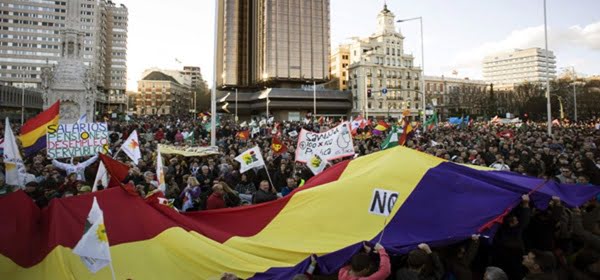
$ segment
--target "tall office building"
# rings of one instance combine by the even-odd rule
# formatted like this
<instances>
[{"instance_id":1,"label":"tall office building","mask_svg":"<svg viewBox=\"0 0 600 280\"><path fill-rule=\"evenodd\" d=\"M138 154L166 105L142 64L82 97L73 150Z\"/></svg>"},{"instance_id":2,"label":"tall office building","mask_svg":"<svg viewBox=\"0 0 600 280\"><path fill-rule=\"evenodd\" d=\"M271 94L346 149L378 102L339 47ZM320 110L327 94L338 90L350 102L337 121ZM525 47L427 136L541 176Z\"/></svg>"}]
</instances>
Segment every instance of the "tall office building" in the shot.
<instances>
[{"instance_id":1,"label":"tall office building","mask_svg":"<svg viewBox=\"0 0 600 280\"><path fill-rule=\"evenodd\" d=\"M269 115L278 120L285 120L297 121L310 113L314 115L346 116L351 106L349 93L336 90L326 90L323 85L312 86L329 80L330 32L330 19L329 0L219 0L218 5L217 44L216 53L217 61L216 86L222 92L218 92L219 108L224 112L237 112L240 119ZM232 94L235 88L239 94Z\"/></svg>"},{"instance_id":2,"label":"tall office building","mask_svg":"<svg viewBox=\"0 0 600 280\"><path fill-rule=\"evenodd\" d=\"M219 0L217 52L217 84L220 88L224 86L253 88L268 81L271 86L289 87L309 81L324 81L328 79L329 70L330 36L329 0L291 0L287 1L267 0Z\"/></svg>"},{"instance_id":3,"label":"tall office building","mask_svg":"<svg viewBox=\"0 0 600 280\"><path fill-rule=\"evenodd\" d=\"M126 86L127 23L128 17L127 7L105 0L78 0L60 1L38 0L2 0L0 7L0 83L21 87L40 88L42 68L49 65L55 65L61 55L61 47L63 43L63 34L66 29L73 29L80 33L82 38L81 46L82 58L86 65L92 68L96 85L98 89L102 94L98 96L100 102L106 102L109 93L124 95ZM78 10L78 17L70 21L67 17L68 10Z\"/></svg>"},{"instance_id":4,"label":"tall office building","mask_svg":"<svg viewBox=\"0 0 600 280\"><path fill-rule=\"evenodd\" d=\"M549 67L549 75L550 79L556 78L556 57L552 51L548 51L548 61L546 58L546 50L539 48L531 48L527 49L515 49L514 51L501 53L485 57L483 61L483 75L486 82L493 83L495 89L503 89L508 90L513 89L515 85L526 82L539 83L545 83L547 75L547 67Z\"/></svg>"}]
</instances>

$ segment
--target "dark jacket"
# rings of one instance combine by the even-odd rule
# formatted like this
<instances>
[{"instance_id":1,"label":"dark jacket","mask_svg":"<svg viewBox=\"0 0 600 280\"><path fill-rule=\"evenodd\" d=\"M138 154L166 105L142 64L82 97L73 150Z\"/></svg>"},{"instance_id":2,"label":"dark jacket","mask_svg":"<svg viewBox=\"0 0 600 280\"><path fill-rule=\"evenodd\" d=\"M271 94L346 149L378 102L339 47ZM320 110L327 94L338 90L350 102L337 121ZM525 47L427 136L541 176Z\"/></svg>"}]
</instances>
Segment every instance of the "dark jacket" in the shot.
<instances>
[{"instance_id":1,"label":"dark jacket","mask_svg":"<svg viewBox=\"0 0 600 280\"><path fill-rule=\"evenodd\" d=\"M479 241L470 241L468 247L465 252L462 258L459 258L455 255L448 258L448 271L454 275L456 279L461 280L469 280L473 279L472 272L470 266L477 254L479 247Z\"/></svg>"},{"instance_id":2,"label":"dark jacket","mask_svg":"<svg viewBox=\"0 0 600 280\"><path fill-rule=\"evenodd\" d=\"M277 199L277 195L274 193L270 192L266 192L261 189L260 189L254 194L253 199L253 204L257 204L270 201L275 200Z\"/></svg>"}]
</instances>

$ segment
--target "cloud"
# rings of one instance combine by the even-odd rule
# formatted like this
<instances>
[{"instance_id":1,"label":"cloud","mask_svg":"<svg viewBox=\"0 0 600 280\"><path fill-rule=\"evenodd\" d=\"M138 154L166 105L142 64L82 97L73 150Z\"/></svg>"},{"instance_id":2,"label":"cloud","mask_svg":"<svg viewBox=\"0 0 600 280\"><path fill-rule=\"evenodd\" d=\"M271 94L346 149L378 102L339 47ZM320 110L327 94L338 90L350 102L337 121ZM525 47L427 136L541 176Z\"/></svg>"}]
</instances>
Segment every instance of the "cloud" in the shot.
<instances>
[{"instance_id":1,"label":"cloud","mask_svg":"<svg viewBox=\"0 0 600 280\"><path fill-rule=\"evenodd\" d=\"M464 73L469 73L476 77L481 77L482 60L486 56L505 51L509 51L516 48L544 47L544 27L541 25L512 31L508 36L499 41L487 42L473 48L460 52L453 57L451 65L455 68ZM574 48L585 49L592 51L600 51L600 21L582 27L578 25L560 29L548 29L549 41L549 49L554 51L560 63L561 50L574 49ZM445 70L452 70L447 67L441 67Z\"/></svg>"}]
</instances>

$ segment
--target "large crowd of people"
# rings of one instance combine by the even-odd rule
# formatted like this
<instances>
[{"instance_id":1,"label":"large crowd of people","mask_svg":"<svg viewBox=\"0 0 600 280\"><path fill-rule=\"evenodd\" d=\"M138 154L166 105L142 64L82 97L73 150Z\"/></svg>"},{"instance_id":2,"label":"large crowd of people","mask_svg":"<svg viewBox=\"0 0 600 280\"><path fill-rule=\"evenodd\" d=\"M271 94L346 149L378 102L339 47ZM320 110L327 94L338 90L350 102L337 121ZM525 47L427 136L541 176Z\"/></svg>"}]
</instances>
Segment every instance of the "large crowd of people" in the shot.
<instances>
[{"instance_id":1,"label":"large crowd of people","mask_svg":"<svg viewBox=\"0 0 600 280\"><path fill-rule=\"evenodd\" d=\"M580 208L568 209L560 203L560 198L556 197L546 211L537 210L525 194L521 205L508 215L493 240L480 241L485 237L476 235L469 240L443 248L431 248L425 243L405 256L388 256L381 244L365 245L365 251L353 256L351 262L334 276L320 276L318 267L303 277L335 279L411 279L600 279L600 206L595 199ZM166 188L165 197L172 200L174 206L181 211L200 211L268 202L290 194L314 175L305 165L294 161L297 132L303 129L319 132L336 125L332 121L310 122L261 122L257 130L223 119L216 130L219 155L194 157L167 154L163 155ZM600 132L597 127L597 120L555 126L552 138L546 134L546 125L539 123L499 124L488 122L474 122L458 126L442 123L425 133L418 125L407 141L406 146L453 162L483 166L556 181L564 184L600 185ZM157 144L207 146L210 142L210 131L202 120L164 116L142 118L130 121L109 121L111 151L115 153L124 140L136 129L139 136L142 157L136 165L123 152L115 157L130 166L129 174L122 183L133 185L142 198L154 192L158 187L156 170ZM36 155L25 159L27 172L35 176L35 180L28 182L23 190L41 207L47 206L52 199L91 192L94 184L103 189L102 182L94 182L98 166L98 157L49 160L42 150ZM375 122L357 130L354 142L357 157L379 151L387 133L374 133ZM259 145L265 160L266 168L239 174L239 164L234 158L245 150ZM17 190L5 184L4 165L0 163L0 196ZM288 149L279 155L272 150L272 139L275 134ZM250 137L239 136L240 131L249 131ZM13 129L17 134L20 128L16 124Z\"/></svg>"}]
</instances>

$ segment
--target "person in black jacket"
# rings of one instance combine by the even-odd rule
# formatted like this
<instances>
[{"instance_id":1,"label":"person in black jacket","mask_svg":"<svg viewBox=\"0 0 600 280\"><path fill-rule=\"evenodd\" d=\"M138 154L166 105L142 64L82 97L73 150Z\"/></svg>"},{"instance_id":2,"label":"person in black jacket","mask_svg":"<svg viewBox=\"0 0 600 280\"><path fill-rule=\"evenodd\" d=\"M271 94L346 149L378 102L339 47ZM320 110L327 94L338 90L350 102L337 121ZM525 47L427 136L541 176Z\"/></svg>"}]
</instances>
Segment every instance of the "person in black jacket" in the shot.
<instances>
[{"instance_id":1,"label":"person in black jacket","mask_svg":"<svg viewBox=\"0 0 600 280\"><path fill-rule=\"evenodd\" d=\"M253 204L259 204L265 202L272 201L278 199L277 194L274 188L270 186L269 182L265 180L264 180L260 182L259 189L254 195L253 198Z\"/></svg>"},{"instance_id":2,"label":"person in black jacket","mask_svg":"<svg viewBox=\"0 0 600 280\"><path fill-rule=\"evenodd\" d=\"M510 279L522 279L524 275L521 259L525 252L523 237L523 231L529 224L531 214L531 210L529 206L530 199L528 195L523 195L520 208L514 213L507 215L502 226L498 231L495 237L494 242L495 251L494 254L494 264L504 270Z\"/></svg>"}]
</instances>

